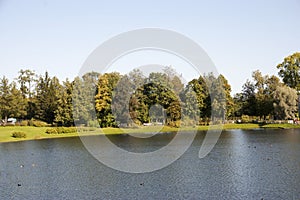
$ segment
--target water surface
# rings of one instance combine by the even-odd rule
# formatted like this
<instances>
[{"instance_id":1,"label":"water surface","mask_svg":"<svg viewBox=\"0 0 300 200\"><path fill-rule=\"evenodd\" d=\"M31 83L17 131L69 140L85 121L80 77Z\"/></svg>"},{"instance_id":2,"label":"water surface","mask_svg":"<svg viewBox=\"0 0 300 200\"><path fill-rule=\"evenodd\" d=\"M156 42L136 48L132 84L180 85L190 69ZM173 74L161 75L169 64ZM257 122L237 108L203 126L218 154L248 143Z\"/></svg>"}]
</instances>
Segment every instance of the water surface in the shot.
<instances>
[{"instance_id":1,"label":"water surface","mask_svg":"<svg viewBox=\"0 0 300 200\"><path fill-rule=\"evenodd\" d=\"M263 199L300 199L300 130L238 130L224 131L212 152L206 158L198 159L199 149L205 135L205 132L199 132L192 145L182 157L169 166L155 172L140 174L133 174L116 171L107 167L92 157L82 144L79 138L54 139L13 143L0 143L0 199ZM135 152L146 152L153 151L167 144L173 138L172 134L155 136L151 139L137 139L121 136L115 136L110 139L120 147Z\"/></svg>"}]
</instances>

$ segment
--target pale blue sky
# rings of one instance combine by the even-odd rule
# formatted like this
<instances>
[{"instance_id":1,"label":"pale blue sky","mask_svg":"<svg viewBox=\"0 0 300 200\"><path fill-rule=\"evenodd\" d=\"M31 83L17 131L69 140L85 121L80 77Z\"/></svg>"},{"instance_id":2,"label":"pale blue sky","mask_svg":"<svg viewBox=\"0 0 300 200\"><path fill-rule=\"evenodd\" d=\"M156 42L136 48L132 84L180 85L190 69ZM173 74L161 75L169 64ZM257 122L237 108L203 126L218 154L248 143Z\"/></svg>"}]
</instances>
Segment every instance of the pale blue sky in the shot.
<instances>
[{"instance_id":1,"label":"pale blue sky","mask_svg":"<svg viewBox=\"0 0 300 200\"><path fill-rule=\"evenodd\" d=\"M300 0L237 1L232 0L226 1L176 1L172 0L156 1L113 0L109 1L28 1L0 0L0 77L4 75L11 79L17 76L17 72L21 69L31 69L40 74L47 70L52 76L56 76L62 79L68 77L72 79L77 75L81 66L90 53L100 44L111 37L123 32L139 28L152 27L174 30L191 38L204 48L215 64L219 72L225 75L232 87L233 93L239 92L246 79L251 77L251 72L257 69L269 74L277 74L276 66L285 56L300 50Z\"/></svg>"}]
</instances>

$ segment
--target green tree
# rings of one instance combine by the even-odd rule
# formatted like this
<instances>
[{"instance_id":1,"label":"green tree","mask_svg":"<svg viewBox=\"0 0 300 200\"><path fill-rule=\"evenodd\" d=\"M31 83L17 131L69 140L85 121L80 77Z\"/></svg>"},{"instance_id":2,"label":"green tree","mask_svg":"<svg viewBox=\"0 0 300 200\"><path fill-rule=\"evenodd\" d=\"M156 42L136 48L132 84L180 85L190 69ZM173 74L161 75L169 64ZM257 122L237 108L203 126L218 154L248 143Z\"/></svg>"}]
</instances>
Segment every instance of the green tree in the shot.
<instances>
[{"instance_id":1,"label":"green tree","mask_svg":"<svg viewBox=\"0 0 300 200\"><path fill-rule=\"evenodd\" d=\"M128 76L132 90L128 95L130 96L129 105L129 114L132 121L136 124L140 124L143 122L148 120L148 115L147 117L148 110L148 106L145 104L143 92L143 85L145 84L146 78L143 74L141 70L137 69L135 69L129 73Z\"/></svg>"},{"instance_id":2,"label":"green tree","mask_svg":"<svg viewBox=\"0 0 300 200\"><path fill-rule=\"evenodd\" d=\"M274 105L273 107L274 101L274 93L277 87L282 86L278 77L274 76L269 77L268 75L263 76L259 70L253 72L252 76L254 80L256 89L256 107L257 105L256 111L256 115L260 117L261 118L266 119L267 116L269 116L273 115L274 111Z\"/></svg>"},{"instance_id":3,"label":"green tree","mask_svg":"<svg viewBox=\"0 0 300 200\"><path fill-rule=\"evenodd\" d=\"M300 88L300 52L296 52L296 53L286 57L283 62L277 65L277 67L279 70L278 74L282 79L285 84L292 88L296 89L299 94Z\"/></svg>"},{"instance_id":4,"label":"green tree","mask_svg":"<svg viewBox=\"0 0 300 200\"><path fill-rule=\"evenodd\" d=\"M55 113L55 117L54 122L62 126L70 126L74 125L73 114L72 96L73 86L71 82L67 79L63 84L62 91L61 89L58 101L57 108L54 112Z\"/></svg>"},{"instance_id":5,"label":"green tree","mask_svg":"<svg viewBox=\"0 0 300 200\"><path fill-rule=\"evenodd\" d=\"M274 101L275 113L277 119L294 119L297 111L297 91L294 89L284 85L284 86L277 87L274 93L275 103Z\"/></svg>"},{"instance_id":6,"label":"green tree","mask_svg":"<svg viewBox=\"0 0 300 200\"><path fill-rule=\"evenodd\" d=\"M252 74L253 81L247 80L245 84L243 85L243 89L242 93L236 94L234 99L235 105L235 116L248 115L253 116L257 116L265 120L267 116L272 117L274 113L274 93L277 87L283 86L279 79L279 78L273 75L271 76L267 75L263 76L259 70L255 70Z\"/></svg>"},{"instance_id":7,"label":"green tree","mask_svg":"<svg viewBox=\"0 0 300 200\"><path fill-rule=\"evenodd\" d=\"M73 110L73 114L74 122L77 124L85 124L87 125L89 121L93 121L96 120L95 105L95 96L97 92L98 82L98 81L100 74L96 72L89 72L91 73L87 73L81 77L76 77L73 82L72 98Z\"/></svg>"},{"instance_id":8,"label":"green tree","mask_svg":"<svg viewBox=\"0 0 300 200\"><path fill-rule=\"evenodd\" d=\"M228 81L223 75L219 75L218 78L218 80L220 84L221 89L220 89L224 94L225 92L225 102L226 106L225 111L226 109L226 115L225 113L226 118L233 116L234 104L233 97L232 99L231 92L231 86Z\"/></svg>"},{"instance_id":9,"label":"green tree","mask_svg":"<svg viewBox=\"0 0 300 200\"><path fill-rule=\"evenodd\" d=\"M175 121L179 119L173 116L181 116L181 111L180 100L173 89L172 81L171 83L169 77L166 73L150 73L150 74L144 85L143 90L145 104L148 106L148 112L150 108L150 107L157 104L161 105L164 110L162 112L163 114L166 110L167 116L167 120L171 121ZM149 113L146 114L149 116Z\"/></svg>"},{"instance_id":10,"label":"green tree","mask_svg":"<svg viewBox=\"0 0 300 200\"><path fill-rule=\"evenodd\" d=\"M1 117L3 117L6 124L8 117L23 118L26 114L26 108L27 104L26 99L23 98L22 93L18 89L15 82L9 83L9 80L5 77L3 77L0 81L0 113Z\"/></svg>"},{"instance_id":11,"label":"green tree","mask_svg":"<svg viewBox=\"0 0 300 200\"><path fill-rule=\"evenodd\" d=\"M11 113L11 104L12 100L11 89L11 85L9 84L9 80L4 76L0 81L0 112L3 119L4 117L5 124L7 121L8 117L10 117Z\"/></svg>"},{"instance_id":12,"label":"green tree","mask_svg":"<svg viewBox=\"0 0 300 200\"><path fill-rule=\"evenodd\" d=\"M243 94L241 93L238 93L234 94L233 100L234 104L233 111L233 116L236 117L241 117L243 114L243 110L245 103L243 100Z\"/></svg>"},{"instance_id":13,"label":"green tree","mask_svg":"<svg viewBox=\"0 0 300 200\"><path fill-rule=\"evenodd\" d=\"M26 97L31 98L31 97L33 93L33 89L32 91L33 86L36 81L36 76L35 72L28 69L26 70L21 70L19 71L19 75L17 79L20 85L20 90L23 96Z\"/></svg>"},{"instance_id":14,"label":"green tree","mask_svg":"<svg viewBox=\"0 0 300 200\"><path fill-rule=\"evenodd\" d=\"M257 105L256 111L256 115L260 117L265 119L267 117L266 116L270 115L273 109L273 100L272 95L273 91L270 91L268 86L267 81L269 78L269 76L263 76L259 70L252 72L252 76L254 80L254 84L256 89L256 95L255 93L256 99L256 107Z\"/></svg>"},{"instance_id":15,"label":"green tree","mask_svg":"<svg viewBox=\"0 0 300 200\"><path fill-rule=\"evenodd\" d=\"M144 78L140 72L136 71L134 76L130 73L129 80L135 80L138 77L137 80L139 80L139 84L135 84L135 82L131 82L132 86L134 89L132 93L130 93L129 110L131 119L136 123L139 124L145 123L153 121L158 122L167 122L169 123L180 119L177 117L181 116L181 109L180 100L173 88L172 79L169 74L158 72L154 72L149 74L149 76ZM134 77L134 79L131 78Z\"/></svg>"},{"instance_id":16,"label":"green tree","mask_svg":"<svg viewBox=\"0 0 300 200\"><path fill-rule=\"evenodd\" d=\"M28 103L26 97L25 99L21 92L16 86L16 84L14 81L11 85L11 92L10 90L11 97L11 101L9 102L10 112L11 113L10 117L12 117L24 119L27 114L27 109Z\"/></svg>"},{"instance_id":17,"label":"green tree","mask_svg":"<svg viewBox=\"0 0 300 200\"><path fill-rule=\"evenodd\" d=\"M34 117L35 113L35 99L33 98L34 92L34 88L37 81L37 76L34 71L28 69L24 70L20 70L19 73L17 80L20 86L20 92L22 93L24 100L25 98L28 104L27 109L27 116L25 116L25 118L30 119Z\"/></svg>"},{"instance_id":18,"label":"green tree","mask_svg":"<svg viewBox=\"0 0 300 200\"><path fill-rule=\"evenodd\" d=\"M200 106L198 101L197 100L197 95L192 86L193 86L193 82L197 80L195 79L188 83L183 92L181 92L180 97L183 103L183 111L184 119L187 120L192 120L193 123L196 124L199 122L200 114Z\"/></svg>"},{"instance_id":19,"label":"green tree","mask_svg":"<svg viewBox=\"0 0 300 200\"><path fill-rule=\"evenodd\" d=\"M183 91L184 87L184 85L181 80L181 76L180 76L176 73L175 69L169 66L168 66L163 69L163 74L165 74L168 82L169 82L171 88L174 93L179 96L179 94Z\"/></svg>"},{"instance_id":20,"label":"green tree","mask_svg":"<svg viewBox=\"0 0 300 200\"><path fill-rule=\"evenodd\" d=\"M120 78L120 79L114 90L111 108L112 108L112 112L118 124L120 123L123 124L128 124L126 125L132 124L132 121L130 117L129 108L130 97L134 90L133 89L134 85L130 80L128 76L129 75L125 75Z\"/></svg>"},{"instance_id":21,"label":"green tree","mask_svg":"<svg viewBox=\"0 0 300 200\"><path fill-rule=\"evenodd\" d=\"M58 108L58 104L60 97L60 92L62 91L62 87L59 82L59 81L56 77L50 78L50 77L47 71L44 76L40 76L40 77L37 83L36 106L36 113L35 117L40 120L44 121L50 124L54 123L55 117L55 112Z\"/></svg>"},{"instance_id":22,"label":"green tree","mask_svg":"<svg viewBox=\"0 0 300 200\"><path fill-rule=\"evenodd\" d=\"M189 82L188 83L185 89L181 94L181 98L184 103L184 115L194 120L199 120L199 118L209 118L211 113L210 112L210 98L208 88L206 84L205 78L201 75L198 79L194 79Z\"/></svg>"},{"instance_id":23,"label":"green tree","mask_svg":"<svg viewBox=\"0 0 300 200\"><path fill-rule=\"evenodd\" d=\"M93 94L90 98L85 89L83 80L79 77L75 77L74 81L73 82L72 100L73 108L73 112L74 122L77 124L87 124L88 120L90 120L90 111L89 106L91 103L91 97L93 100L94 96Z\"/></svg>"},{"instance_id":24,"label":"green tree","mask_svg":"<svg viewBox=\"0 0 300 200\"><path fill-rule=\"evenodd\" d=\"M245 84L242 87L242 92L237 94L236 94L234 99L235 101L235 105L239 106L238 107L238 110L235 111L236 116L248 115L251 116L256 116L257 102L256 97L255 86L251 81L247 80Z\"/></svg>"},{"instance_id":25,"label":"green tree","mask_svg":"<svg viewBox=\"0 0 300 200\"><path fill-rule=\"evenodd\" d=\"M232 111L233 101L230 95L231 89L230 84L229 86L228 82L223 75L218 75L220 76L216 77L212 74L209 74L205 76L205 80L209 93L210 100L211 104L211 117L214 122L219 120L223 121L225 120L227 115L226 112L227 108L231 111L227 113L229 117L230 116ZM207 105L209 105L209 101L206 101Z\"/></svg>"}]
</instances>

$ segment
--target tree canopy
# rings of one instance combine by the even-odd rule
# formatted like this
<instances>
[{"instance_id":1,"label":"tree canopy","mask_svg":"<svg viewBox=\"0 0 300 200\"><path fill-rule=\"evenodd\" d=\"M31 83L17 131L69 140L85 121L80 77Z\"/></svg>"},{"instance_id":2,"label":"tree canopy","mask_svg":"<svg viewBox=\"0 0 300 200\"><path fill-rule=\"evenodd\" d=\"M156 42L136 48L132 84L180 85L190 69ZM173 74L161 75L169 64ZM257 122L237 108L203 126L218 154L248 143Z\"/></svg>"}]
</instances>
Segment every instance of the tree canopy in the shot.
<instances>
[{"instance_id":1,"label":"tree canopy","mask_svg":"<svg viewBox=\"0 0 300 200\"><path fill-rule=\"evenodd\" d=\"M134 124L140 124L152 122L157 123L162 123L172 126L177 126L181 123L190 124L198 124L202 121L225 121L229 119L239 118L245 115L254 116L261 120L272 119L290 119L298 117L297 112L298 99L297 95L300 91L300 54L298 52L284 58L283 62L277 65L279 78L273 75L264 75L258 70L253 72L251 78L247 80L242 87L242 91L231 97L231 87L227 79L222 75L205 74L191 80L187 84L182 83L182 78L172 67L167 67L161 72L153 72L145 76L141 70L134 70L125 75L115 72L100 74L96 72L91 72L79 77L75 77L73 81L67 79L62 82L56 77L51 77L47 71L44 75L37 75L33 70L20 70L17 78L11 82L5 77L0 78L0 118L6 120L10 117L21 119L38 119L57 126L71 126L75 124L83 124L96 123L103 127L116 127L122 125L130 126Z\"/></svg>"},{"instance_id":2,"label":"tree canopy","mask_svg":"<svg viewBox=\"0 0 300 200\"><path fill-rule=\"evenodd\" d=\"M298 52L286 57L283 62L277 65L277 67L279 70L278 74L282 79L284 83L288 86L297 90L299 94L300 88L300 53Z\"/></svg>"}]
</instances>

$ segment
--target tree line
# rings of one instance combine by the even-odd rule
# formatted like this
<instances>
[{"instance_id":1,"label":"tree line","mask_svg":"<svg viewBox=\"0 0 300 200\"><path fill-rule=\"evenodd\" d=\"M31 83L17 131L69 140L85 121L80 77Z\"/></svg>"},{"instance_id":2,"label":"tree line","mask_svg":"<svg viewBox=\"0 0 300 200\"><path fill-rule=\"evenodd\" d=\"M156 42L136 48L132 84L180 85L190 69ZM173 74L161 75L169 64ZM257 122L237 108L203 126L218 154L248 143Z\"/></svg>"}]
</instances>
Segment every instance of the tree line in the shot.
<instances>
[{"instance_id":1,"label":"tree line","mask_svg":"<svg viewBox=\"0 0 300 200\"><path fill-rule=\"evenodd\" d=\"M184 84L181 77L171 68L167 67L161 72L153 72L146 76L140 70L135 70L125 75L115 72L100 74L93 71L71 81L67 79L61 82L57 77L51 77L47 72L43 75L38 75L32 70L20 70L17 77L10 82L4 75L0 80L0 117L6 122L8 118L12 117L20 119L37 119L58 126L71 126L75 124L96 125L103 127L117 127L123 125L130 126L134 124L142 124L152 122L166 124L172 126L177 126L181 123L188 125L197 124L201 122L218 121L224 122L228 119L237 118L244 116L254 116L259 120L274 119L292 119L297 117L298 94L300 90L300 53L295 53L285 58L277 67L279 77L275 76L264 75L259 71L253 71L251 79L246 80L240 92L231 97L231 87L224 75L205 74Z\"/></svg>"}]
</instances>

